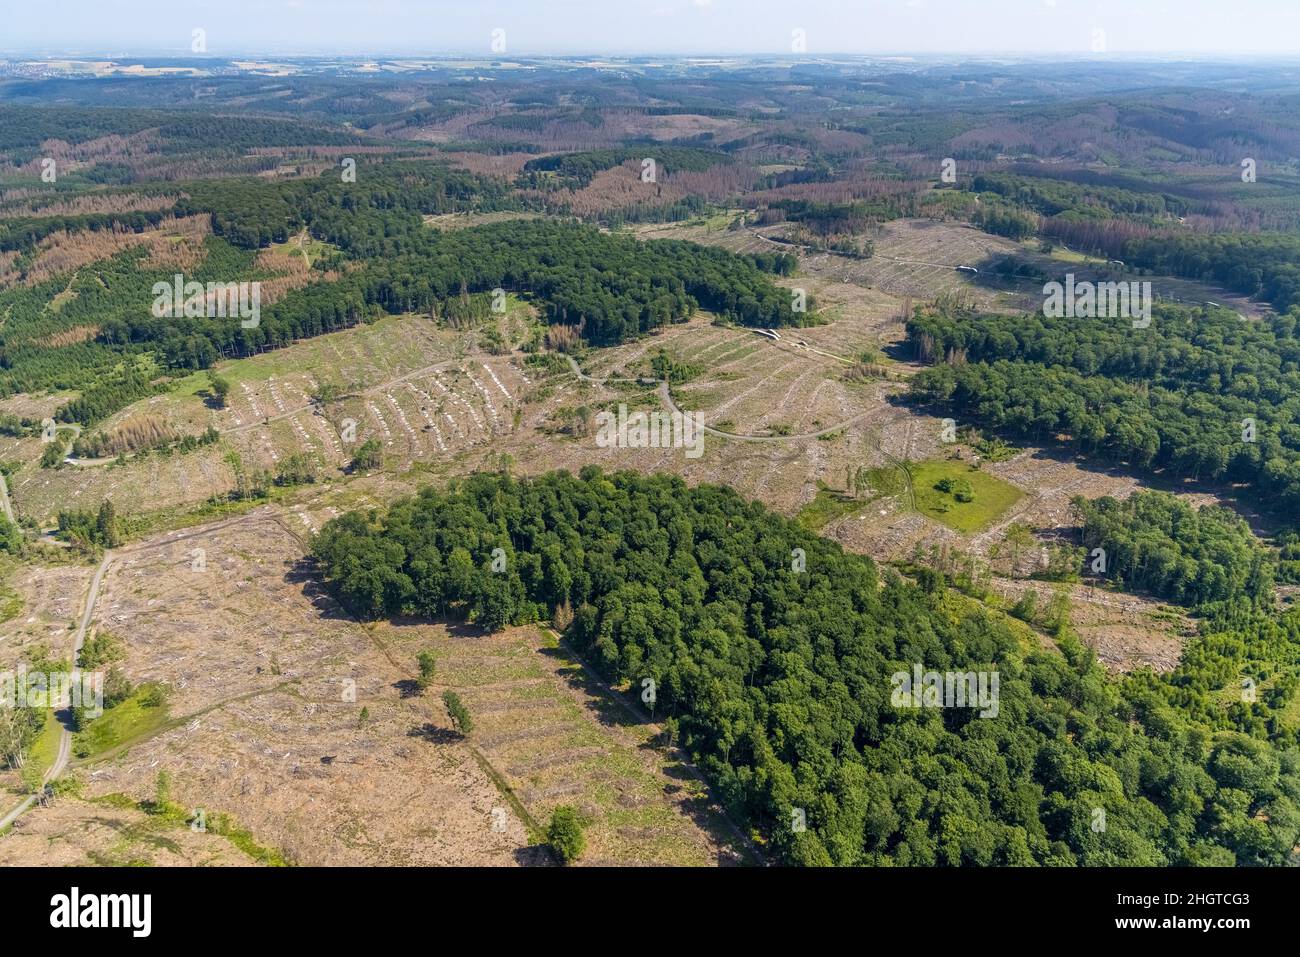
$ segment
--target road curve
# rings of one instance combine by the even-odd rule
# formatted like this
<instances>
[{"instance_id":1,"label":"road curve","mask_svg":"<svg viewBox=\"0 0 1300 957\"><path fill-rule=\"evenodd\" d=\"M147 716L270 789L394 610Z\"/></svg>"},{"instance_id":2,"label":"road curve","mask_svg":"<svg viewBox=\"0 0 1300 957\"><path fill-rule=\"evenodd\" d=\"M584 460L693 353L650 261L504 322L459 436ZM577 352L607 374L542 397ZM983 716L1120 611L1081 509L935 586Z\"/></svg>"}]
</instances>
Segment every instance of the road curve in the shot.
<instances>
[{"instance_id":1,"label":"road curve","mask_svg":"<svg viewBox=\"0 0 1300 957\"><path fill-rule=\"evenodd\" d=\"M76 681L79 674L76 663L85 640L86 632L93 614L99 590L112 557L111 552L106 550L91 582L80 621L73 641L73 680ZM66 767L70 756L72 738L69 721L64 724L61 735L59 753L44 779L47 783L57 778Z\"/></svg>"},{"instance_id":2,"label":"road curve","mask_svg":"<svg viewBox=\"0 0 1300 957\"><path fill-rule=\"evenodd\" d=\"M733 433L703 425L703 429L707 433L734 440L753 442L780 442L816 438L834 433L876 413L869 410L818 431L783 435L760 435ZM916 504L911 472L906 458L901 459L888 452L878 440L874 447L888 463L902 472L908 496L913 509ZM657 389L658 397L671 413L682 414L671 395L669 384L666 380L660 380ZM602 384L606 381L641 381L637 380L600 380L584 374L572 356L565 356L577 377L586 381ZM909 435L907 446L911 445Z\"/></svg>"},{"instance_id":3,"label":"road curve","mask_svg":"<svg viewBox=\"0 0 1300 957\"><path fill-rule=\"evenodd\" d=\"M817 431L782 435L761 435L736 433L720 430L704 424L703 429L707 433L734 440L758 442L782 442L794 440L815 438L835 432L873 414L870 410ZM601 385L611 382L642 382L657 381L657 391L661 400L671 413L682 413L672 398L667 380L646 380L630 378L614 378L598 379L584 373L572 356L565 356L575 375L582 380Z\"/></svg>"},{"instance_id":4,"label":"road curve","mask_svg":"<svg viewBox=\"0 0 1300 957\"><path fill-rule=\"evenodd\" d=\"M85 640L86 632L93 614L99 590L112 558L110 551L105 551L103 558L92 579L74 638L73 645L72 667L73 681L77 681L79 673L76 662ZM71 715L62 719L59 750L55 760L42 779L42 786L58 778L66 768L71 755L72 734L71 729ZM5 828L34 805L39 795L31 794L0 819L0 829Z\"/></svg>"}]
</instances>

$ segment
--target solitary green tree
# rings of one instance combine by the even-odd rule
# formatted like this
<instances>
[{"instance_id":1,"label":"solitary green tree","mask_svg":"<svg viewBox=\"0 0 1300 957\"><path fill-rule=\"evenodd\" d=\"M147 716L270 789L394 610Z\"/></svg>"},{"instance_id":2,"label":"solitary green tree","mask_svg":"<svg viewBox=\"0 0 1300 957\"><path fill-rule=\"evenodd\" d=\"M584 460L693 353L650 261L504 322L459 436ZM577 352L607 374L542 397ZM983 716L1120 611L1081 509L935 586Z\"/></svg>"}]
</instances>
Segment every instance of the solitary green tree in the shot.
<instances>
[{"instance_id":1,"label":"solitary green tree","mask_svg":"<svg viewBox=\"0 0 1300 957\"><path fill-rule=\"evenodd\" d=\"M210 390L218 406L224 408L226 404L228 395L230 390L230 385L229 381L213 373L209 372L210 386Z\"/></svg>"},{"instance_id":2,"label":"solitary green tree","mask_svg":"<svg viewBox=\"0 0 1300 957\"><path fill-rule=\"evenodd\" d=\"M585 849L585 839L582 822L574 808L568 805L561 805L554 810L547 832L548 843L562 863L568 865L581 856Z\"/></svg>"},{"instance_id":3,"label":"solitary green tree","mask_svg":"<svg viewBox=\"0 0 1300 957\"><path fill-rule=\"evenodd\" d=\"M442 699L454 728L463 735L468 735L473 729L472 720L469 713L455 692L449 690L443 692Z\"/></svg>"},{"instance_id":4,"label":"solitary green tree","mask_svg":"<svg viewBox=\"0 0 1300 957\"><path fill-rule=\"evenodd\" d=\"M166 770L160 770L156 776L154 812L161 814L166 812L171 802L171 776Z\"/></svg>"},{"instance_id":5,"label":"solitary green tree","mask_svg":"<svg viewBox=\"0 0 1300 957\"><path fill-rule=\"evenodd\" d=\"M382 445L377 439L369 439L359 447L352 461L352 469L356 471L363 471L378 468L383 462Z\"/></svg>"},{"instance_id":6,"label":"solitary green tree","mask_svg":"<svg viewBox=\"0 0 1300 957\"><path fill-rule=\"evenodd\" d=\"M419 652L417 659L419 667L419 676L417 682L421 690L425 689L431 684L436 673L436 655L432 650L426 649Z\"/></svg>"}]
</instances>

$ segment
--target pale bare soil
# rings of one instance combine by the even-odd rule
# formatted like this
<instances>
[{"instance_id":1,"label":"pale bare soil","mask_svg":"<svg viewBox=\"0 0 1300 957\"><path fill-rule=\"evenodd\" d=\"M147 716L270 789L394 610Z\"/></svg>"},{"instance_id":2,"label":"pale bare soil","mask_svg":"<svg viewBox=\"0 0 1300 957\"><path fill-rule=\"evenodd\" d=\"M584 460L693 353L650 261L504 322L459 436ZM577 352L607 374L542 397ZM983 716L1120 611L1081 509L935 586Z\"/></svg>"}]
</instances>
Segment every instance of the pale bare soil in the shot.
<instances>
[{"instance_id":1,"label":"pale bare soil","mask_svg":"<svg viewBox=\"0 0 1300 957\"><path fill-rule=\"evenodd\" d=\"M20 393L0 399L0 413L8 414L38 420L53 416L57 409L76 396L76 392L58 392L50 394L40 394ZM14 441L10 436L0 436L0 456L8 456L7 444Z\"/></svg>"},{"instance_id":2,"label":"pale bare soil","mask_svg":"<svg viewBox=\"0 0 1300 957\"><path fill-rule=\"evenodd\" d=\"M70 562L62 565L36 564L19 566L6 583L18 596L22 604L19 613L13 618L0 624L0 669L14 666L24 651L40 643L46 644L52 653L70 655L71 645L64 648L81 610L81 601L93 573L93 567L88 564Z\"/></svg>"},{"instance_id":3,"label":"pale bare soil","mask_svg":"<svg viewBox=\"0 0 1300 957\"><path fill-rule=\"evenodd\" d=\"M542 406L526 406L523 425L506 443L519 471L534 474L556 468L578 469L589 463L611 470L671 471L692 483L724 482L786 514L792 514L815 496L819 479L842 486L846 468L886 461L875 448L882 432L901 449L903 439L897 435L908 415L887 401L899 383L844 381L845 362L790 342L773 343L750 330L712 326L702 316L690 323L672 326L642 340L593 354L587 373L595 379L647 376L650 358L661 348L675 359L706 367L705 374L673 390L676 405L685 412L701 412L705 426L718 431L705 434L701 456L688 457L684 448L600 448L595 432L585 435L548 434L541 430L554 424L556 409L580 407L615 410L621 402L632 412L665 411L653 387L585 382L567 374L546 380L555 390ZM846 349L870 339L871 322L845 322L827 344ZM719 433L759 438L750 442Z\"/></svg>"},{"instance_id":4,"label":"pale bare soil","mask_svg":"<svg viewBox=\"0 0 1300 957\"><path fill-rule=\"evenodd\" d=\"M895 296L913 297L919 301L931 300L940 295L960 292L972 298L983 308L1021 307L1025 304L1012 289L999 284L986 285L976 282L973 274L956 269L965 266L986 271L989 265L1018 248L1015 243L963 224L934 222L923 220L900 220L884 224L874 240L876 254L859 268L844 267L843 274Z\"/></svg>"},{"instance_id":5,"label":"pale bare soil","mask_svg":"<svg viewBox=\"0 0 1300 957\"><path fill-rule=\"evenodd\" d=\"M829 283L858 286L863 291L874 293L878 302L885 296L898 301L911 296L918 304L943 295L961 294L983 308L1033 308L1023 293L1008 285L977 282L974 274L957 269L958 265L981 269L1005 255L1020 250L1015 243L960 224L917 219L888 222L865 235L874 243L874 256L864 259L806 250L781 240L790 232L789 223L733 230L705 225L659 224L636 227L642 238L681 238L723 247L739 253L790 252L799 254L800 277L814 277Z\"/></svg>"},{"instance_id":6,"label":"pale bare soil","mask_svg":"<svg viewBox=\"0 0 1300 957\"><path fill-rule=\"evenodd\" d=\"M111 499L122 515L199 503L234 486L234 476L219 446L210 446L182 455L161 456L156 454L130 460L123 466L109 464L93 467L64 466L56 469L39 468L40 441L30 438L23 444L36 456L8 481L14 506L20 515L32 517L45 527L53 524L59 511L66 509L97 510L102 500Z\"/></svg>"},{"instance_id":7,"label":"pale bare soil","mask_svg":"<svg viewBox=\"0 0 1300 957\"><path fill-rule=\"evenodd\" d=\"M152 799L159 771L170 773L173 800L186 807L229 814L258 841L299 864L499 865L552 863L535 839L557 803L573 803L590 819L588 863L701 865L735 861L740 853L703 787L678 761L649 746L655 729L622 712L615 698L534 628L491 635L421 623L364 626L352 620L323 593L302 560L301 529L287 529L278 510L267 508L197 529L163 535L113 552L91 623L125 639L124 671L134 683L161 682L170 689L166 722L99 754L74 758L71 768L89 802L120 794L136 801ZM223 850L152 834L151 817L61 797L53 807L30 810L15 833L23 839L0 847L0 860L31 863L140 860L159 864L232 862ZM18 580L25 603L23 641L71 639L64 623L78 612L89 568L71 566ZM448 687L460 690L477 724L468 739L453 732L439 696ZM435 647L440 669L434 686L421 693L414 685L416 652ZM58 833L68 841L49 861L33 836ZM0 645L13 658L21 640L16 635Z\"/></svg>"},{"instance_id":8,"label":"pale bare soil","mask_svg":"<svg viewBox=\"0 0 1300 957\"><path fill-rule=\"evenodd\" d=\"M38 469L39 441L0 438L0 456L29 463L9 481L19 513L48 519L63 506L94 508L107 496L126 514L191 506L233 485L232 451L246 467L274 469L291 454L306 452L320 463L323 481L240 519L158 537L122 550L110 566L93 623L127 639L127 675L171 685L170 721L161 731L97 760L73 762L90 798L118 792L149 798L159 769L171 772L176 801L230 814L258 839L299 863L504 864L550 862L528 830L560 803L576 804L590 821L588 863L725 864L741 854L697 781L565 653L533 628L488 635L416 622L362 628L321 595L299 564L307 535L348 509L380 506L427 483L505 464L522 476L587 465L678 474L690 483L721 482L791 517L813 501L820 488L845 489L853 472L946 455L939 421L897 401L916 365L898 349L907 300L965 294L994 307L1003 300L953 267L1002 250L1004 241L953 225L892 223L877 238L877 259L859 261L821 254L801 258L801 274L780 280L813 296L824 325L780 331L779 342L699 316L638 341L587 354L582 368L594 381L525 365L522 355L493 356L476 347L473 334L441 328L424 316L386 320L222 367L234 387L224 410L204 403L202 382L122 411L103 427L145 413L185 435L218 427L221 443L187 455L132 459L123 467ZM1071 496L1126 495L1160 484L1028 447L1009 460L983 467L1028 494L984 529L966 537L913 511L906 494L874 495L825 524L822 534L880 560L907 559L918 546L942 545L989 558L1013 523L1024 523L1043 542L1071 539ZM1191 623L1144 599L1078 586L1071 588L1074 626L1112 671L1173 668ZM708 432L699 459L678 448L600 448L593 433L565 434L558 429L573 408L665 411L655 386L611 381L646 376L659 349L701 373L671 391L676 407L703 413ZM0 628L0 665L37 641L67 646L91 568L72 565L11 576L23 610ZM87 846L112 850L115 831L140 822L103 824L104 807L67 801L27 815L32 827L68 814L87 823ZM779 248L755 232L682 225L638 227L638 235L691 238L752 252ZM453 733L437 696L447 686L460 691L476 721L469 741ZM417 650L436 648L440 670L432 690L410 695ZM378 438L385 467L357 476L343 471L357 444ZM863 352L885 350L884 376L854 380L845 373ZM1269 522L1223 492L1179 486L1195 502L1228 501L1261 529ZM150 848L155 863L202 860L209 847ZM345 386L350 397L320 408L310 397L324 382ZM4 407L41 412L51 399L15 396ZM1049 585L998 579L1006 597ZM355 701L343 700L344 679L357 682ZM353 440L344 437L346 419L357 422Z\"/></svg>"},{"instance_id":9,"label":"pale bare soil","mask_svg":"<svg viewBox=\"0 0 1300 957\"><path fill-rule=\"evenodd\" d=\"M1185 639L1195 633L1195 623L1176 609L1146 597L1110 591L1084 583L1070 585L998 578L993 581L993 591L1014 603L1031 589L1038 594L1042 605L1058 590L1065 590L1071 603L1071 624L1084 642L1095 650L1101 663L1111 672L1126 673L1145 667L1157 672L1170 671L1177 665Z\"/></svg>"},{"instance_id":10,"label":"pale bare soil","mask_svg":"<svg viewBox=\"0 0 1300 957\"><path fill-rule=\"evenodd\" d=\"M162 731L119 749L72 764L89 797L120 792L139 800L150 797L159 769L172 774L174 800L186 806L230 814L262 842L300 864L511 864L536 860L522 825L509 814L494 831L492 809L503 803L489 777L460 742L433 743L418 733L425 725L445 726L445 718L429 699L401 697L406 665L389 658L365 629L341 614L297 569L301 546L266 509L246 517L182 535L166 535L116 554L104 583L94 623L126 638L125 672L134 682L159 681L170 685L169 721Z\"/></svg>"},{"instance_id":11,"label":"pale bare soil","mask_svg":"<svg viewBox=\"0 0 1300 957\"><path fill-rule=\"evenodd\" d=\"M359 446L369 439L379 439L389 468L404 472L417 462L443 462L474 448L492 447L517 428L515 418L533 385L536 374L525 369L519 357L495 356L472 349L472 335L439 328L426 317L412 316L312 339L285 349L233 363L222 370L232 384L225 408L214 408L207 398L207 376L194 376L188 388L136 402L94 428L106 432L146 414L179 435L199 435L212 426L222 436L219 442L185 454L130 456L122 463L40 469L41 440L0 437L0 457L26 463L8 482L17 512L50 524L59 510L74 507L95 509L107 497L123 515L198 504L235 486L234 452L242 469L275 471L288 455L308 454L324 480L340 477ZM342 387L349 397L321 406L312 399L322 382Z\"/></svg>"},{"instance_id":12,"label":"pale bare soil","mask_svg":"<svg viewBox=\"0 0 1300 957\"><path fill-rule=\"evenodd\" d=\"M588 865L702 865L737 862L740 854L702 784L680 763L652 745L652 728L619 705L615 692L603 686L554 637L535 628L508 629L492 635L467 627L404 623L381 630L382 639L397 656L412 658L422 647L436 650L439 672L427 695L437 696L443 688L456 689L474 719L471 742L506 780L534 820L544 823L558 804L573 804L587 821L587 852L581 862Z\"/></svg>"},{"instance_id":13,"label":"pale bare soil","mask_svg":"<svg viewBox=\"0 0 1300 957\"><path fill-rule=\"evenodd\" d=\"M256 862L223 836L162 822L139 809L92 803L72 797L57 797L49 807L36 809L23 816L0 839L0 866L86 867L91 866L255 866Z\"/></svg>"}]
</instances>

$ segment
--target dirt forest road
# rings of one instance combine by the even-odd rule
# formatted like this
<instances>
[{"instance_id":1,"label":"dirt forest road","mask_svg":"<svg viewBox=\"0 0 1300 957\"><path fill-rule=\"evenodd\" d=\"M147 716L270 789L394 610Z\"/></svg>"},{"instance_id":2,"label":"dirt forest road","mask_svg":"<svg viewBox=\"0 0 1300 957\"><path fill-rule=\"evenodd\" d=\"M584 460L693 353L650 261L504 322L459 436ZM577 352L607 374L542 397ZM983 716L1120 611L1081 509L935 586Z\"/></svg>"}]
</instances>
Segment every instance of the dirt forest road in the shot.
<instances>
[{"instance_id":1,"label":"dirt forest road","mask_svg":"<svg viewBox=\"0 0 1300 957\"><path fill-rule=\"evenodd\" d=\"M105 575L112 561L120 555L162 547L212 532L266 513L267 509L263 508L191 530L180 530L169 533L155 540L126 546L115 553L106 551L91 581L74 637L72 658L74 667L85 640ZM44 785L57 779L66 769L70 760L72 743L71 716L65 714L61 719L63 725L57 757L42 779ZM33 806L39 797L39 792L28 796L0 819L1 831Z\"/></svg>"},{"instance_id":2,"label":"dirt forest road","mask_svg":"<svg viewBox=\"0 0 1300 957\"><path fill-rule=\"evenodd\" d=\"M8 521L14 522L15 520L8 492L6 480L4 475L0 473L0 512L2 512Z\"/></svg>"},{"instance_id":3,"label":"dirt forest road","mask_svg":"<svg viewBox=\"0 0 1300 957\"><path fill-rule=\"evenodd\" d=\"M783 443L804 439L813 439L836 432L874 414L870 410L813 432L803 433L759 435L728 432L704 425L705 432L725 438L750 442ZM665 407L670 413L683 414L671 395L669 384L666 380L639 379L610 377L598 378L585 374L572 356L565 356L572 371L580 380L599 385L605 385L611 382L635 382L646 384L653 382L657 385L657 394ZM831 358L843 361L840 357L827 353L821 353Z\"/></svg>"},{"instance_id":4,"label":"dirt forest road","mask_svg":"<svg viewBox=\"0 0 1300 957\"><path fill-rule=\"evenodd\" d=\"M91 581L73 642L73 682L79 681L76 663L81 651L105 574L113 557L111 552L106 551ZM57 779L65 769L71 756L72 734L72 721L70 713L65 711L59 718L62 725L58 752L55 760L42 779L42 786ZM39 793L30 795L0 819L0 829L5 828L34 805Z\"/></svg>"},{"instance_id":5,"label":"dirt forest road","mask_svg":"<svg viewBox=\"0 0 1300 957\"><path fill-rule=\"evenodd\" d=\"M74 637L72 658L74 681L79 673L76 666L94 610L100 588L112 558L112 553L106 550L91 582L80 621ZM47 782L57 779L66 767L71 753L72 734L71 729L71 715L63 722L58 755L43 780Z\"/></svg>"}]
</instances>

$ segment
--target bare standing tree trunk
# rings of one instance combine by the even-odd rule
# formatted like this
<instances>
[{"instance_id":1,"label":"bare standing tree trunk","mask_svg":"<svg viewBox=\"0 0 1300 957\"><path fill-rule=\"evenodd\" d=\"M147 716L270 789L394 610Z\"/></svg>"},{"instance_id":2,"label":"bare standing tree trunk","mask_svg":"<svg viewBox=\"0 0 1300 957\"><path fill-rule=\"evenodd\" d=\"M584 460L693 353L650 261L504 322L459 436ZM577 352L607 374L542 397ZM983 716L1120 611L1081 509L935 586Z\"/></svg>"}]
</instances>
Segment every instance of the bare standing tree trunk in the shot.
<instances>
[{"instance_id":1,"label":"bare standing tree trunk","mask_svg":"<svg viewBox=\"0 0 1300 957\"><path fill-rule=\"evenodd\" d=\"M19 711L15 708L0 704L0 753L4 758L6 765L12 768L21 770L25 763L24 738L24 724Z\"/></svg>"}]
</instances>

